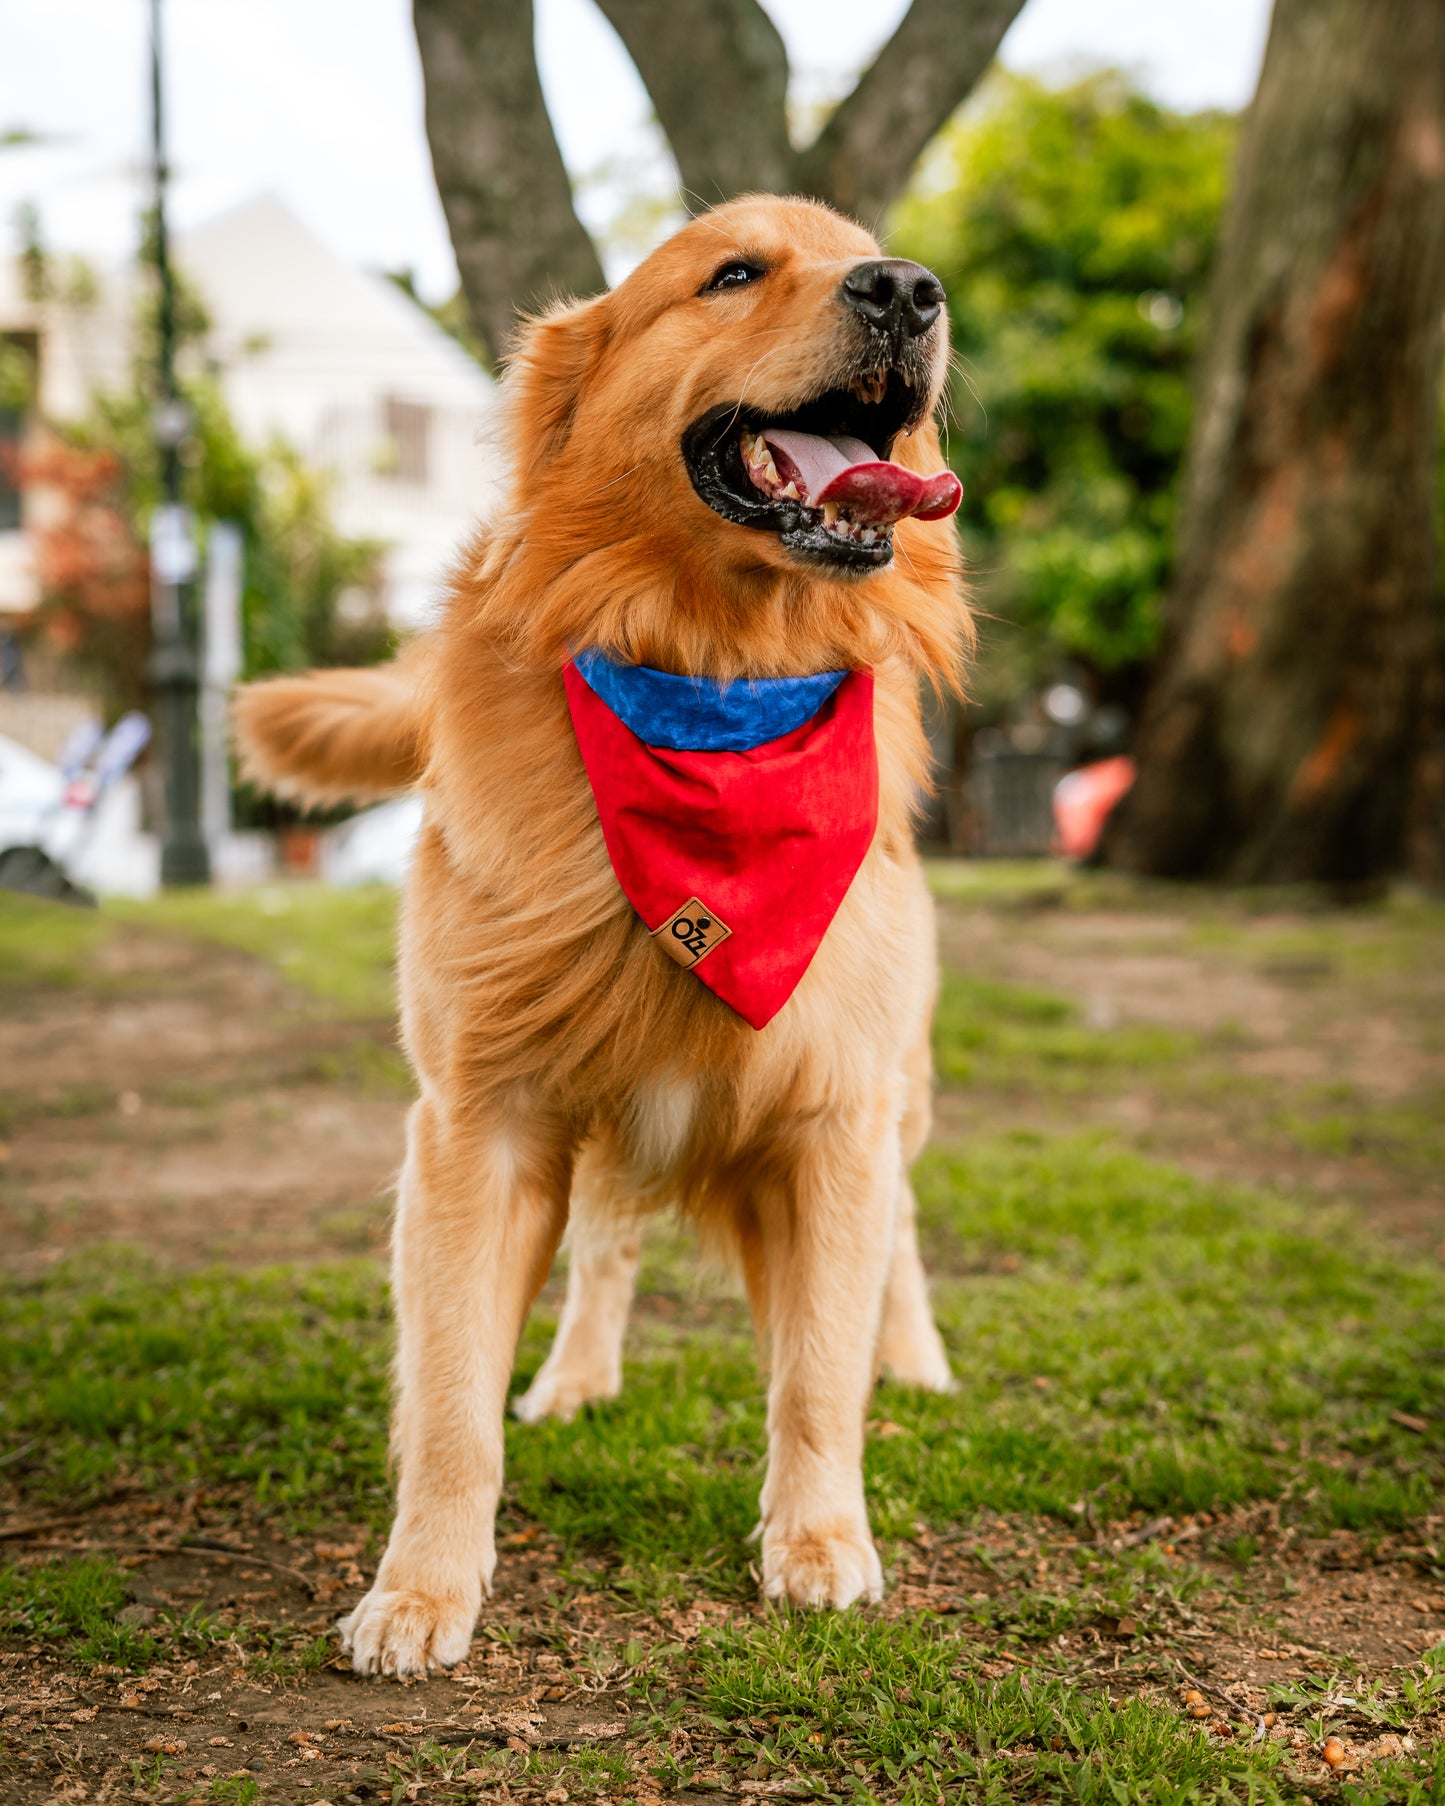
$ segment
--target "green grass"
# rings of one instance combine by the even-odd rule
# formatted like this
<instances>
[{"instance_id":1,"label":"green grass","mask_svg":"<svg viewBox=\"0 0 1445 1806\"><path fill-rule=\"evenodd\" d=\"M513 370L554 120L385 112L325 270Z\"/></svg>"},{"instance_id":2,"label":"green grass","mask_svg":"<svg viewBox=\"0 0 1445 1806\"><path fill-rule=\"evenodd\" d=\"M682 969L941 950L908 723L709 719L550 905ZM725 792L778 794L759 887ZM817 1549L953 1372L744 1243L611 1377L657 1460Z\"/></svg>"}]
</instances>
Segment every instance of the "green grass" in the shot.
<instances>
[{"instance_id":1,"label":"green grass","mask_svg":"<svg viewBox=\"0 0 1445 1806\"><path fill-rule=\"evenodd\" d=\"M938 1258L937 1306L962 1384L949 1398L890 1391L885 1411L906 1433L869 1443L868 1481L881 1536L906 1535L916 1520L951 1527L981 1508L1063 1516L1086 1494L1112 1513L1210 1510L1289 1494L1317 1524L1393 1528L1439 1505L1441 1438L1402 1432L1389 1413L1445 1420L1445 1275L1377 1252L1346 1223L1257 1192L1202 1183L1089 1137L1049 1141L1019 1135L926 1157L917 1174L922 1222ZM95 1493L123 1476L146 1483L243 1482L290 1520L307 1523L326 1511L383 1522L387 1324L383 1283L373 1266L176 1276L94 1259L6 1289L0 1336L0 1431L44 1451L37 1483L56 1496ZM570 1425L512 1426L510 1488L518 1509L552 1527L574 1551L600 1552L638 1577L680 1572L730 1592L745 1592L763 1441L763 1398L741 1313L725 1311L704 1334L640 1325L624 1396ZM550 1324L530 1326L519 1357L519 1387L542 1358Z\"/></svg>"},{"instance_id":2,"label":"green grass","mask_svg":"<svg viewBox=\"0 0 1445 1806\"><path fill-rule=\"evenodd\" d=\"M269 961L289 980L343 1016L362 1019L388 1018L395 1010L394 957L397 892L381 885L339 889L317 884L290 883L233 893L187 890L169 892L143 903L113 903L106 907L115 917L195 938L218 942Z\"/></svg>"},{"instance_id":3,"label":"green grass","mask_svg":"<svg viewBox=\"0 0 1445 1806\"><path fill-rule=\"evenodd\" d=\"M1278 1746L1225 1741L1181 1721L1177 1710L1141 1697L1114 1700L1101 1690L1080 1690L1041 1663L989 1675L965 1633L925 1616L905 1622L792 1613L753 1625L733 1625L717 1631L693 1666L696 1709L717 1734L742 1735L738 1755L753 1759L751 1774L785 1776L792 1764L824 1789L845 1786L921 1806L949 1797L970 1803L1030 1800L1173 1806L1215 1801L1300 1799ZM1356 1802L1419 1804L1438 1799L1445 1780L1445 1759L1429 1765L1399 1764L1379 1768L1349 1796ZM668 1779L685 1785L698 1764L673 1762Z\"/></svg>"},{"instance_id":4,"label":"green grass","mask_svg":"<svg viewBox=\"0 0 1445 1806\"><path fill-rule=\"evenodd\" d=\"M0 991L41 986L70 988L82 982L89 974L92 957L107 936L107 923L96 911L57 904L12 891L0 890Z\"/></svg>"},{"instance_id":5,"label":"green grass","mask_svg":"<svg viewBox=\"0 0 1445 1806\"><path fill-rule=\"evenodd\" d=\"M155 1636L115 1621L129 1598L124 1574L107 1558L89 1556L67 1563L48 1561L34 1567L0 1566L0 1634L57 1645L74 1654L79 1661L113 1663L122 1668L145 1668L159 1650Z\"/></svg>"},{"instance_id":6,"label":"green grass","mask_svg":"<svg viewBox=\"0 0 1445 1806\"><path fill-rule=\"evenodd\" d=\"M98 981L97 962L117 921L230 947L268 961L296 986L344 1017L367 1020L391 1017L395 1010L394 960L397 895L381 885L339 890L317 884L291 883L232 893L181 889L144 901L110 899L100 911L76 908L0 890L0 987L69 988Z\"/></svg>"},{"instance_id":7,"label":"green grass","mask_svg":"<svg viewBox=\"0 0 1445 1806\"><path fill-rule=\"evenodd\" d=\"M1154 1026L1126 1025L1106 1029L1087 1026L1075 1004L1051 993L949 971L944 976L934 1021L935 1066L941 1083L1033 1094L1077 1094L1113 1086L1141 1074L1155 1080L1163 1069L1178 1065L1199 1049L1199 1038Z\"/></svg>"},{"instance_id":8,"label":"green grass","mask_svg":"<svg viewBox=\"0 0 1445 1806\"><path fill-rule=\"evenodd\" d=\"M292 1519L385 1510L386 1359L390 1342L383 1282L373 1266L168 1276L121 1257L95 1256L70 1263L40 1283L7 1285L0 1320L0 1425L7 1440L40 1440L45 1458L31 1485L50 1498L89 1498L122 1480L149 1488L192 1481L241 1482Z\"/></svg>"},{"instance_id":9,"label":"green grass","mask_svg":"<svg viewBox=\"0 0 1445 1806\"><path fill-rule=\"evenodd\" d=\"M1351 1086L1342 1097L1339 1088L1330 1087L1320 1095L1303 1094L1294 1106L1276 1111L1271 1126L1304 1151L1343 1161L1362 1156L1394 1171L1430 1178L1445 1172L1445 1091L1435 1088L1423 1098L1404 1103L1378 1103Z\"/></svg>"},{"instance_id":10,"label":"green grass","mask_svg":"<svg viewBox=\"0 0 1445 1806\"><path fill-rule=\"evenodd\" d=\"M1072 1132L998 1131L927 1153L915 1175L936 1304L961 1387L942 1399L886 1386L872 1408L891 1428L866 1444L869 1508L888 1563L903 1567L921 1525L976 1553L996 1584L942 1616L739 1614L688 1648L620 1644L659 1776L708 1788L710 1762L766 1785L928 1806L1040 1800L1165 1803L1298 1800L1327 1784L1290 1771L1275 1746L1207 1736L1182 1716L1136 1646L1134 1684L1080 1678L1077 1651L1102 1623L1128 1614L1162 1652L1205 1588L1246 1611L1260 1545L1228 1530L1209 1570L1155 1545L1114 1555L1084 1543L1060 1555L1083 1513L1181 1515L1275 1501L1285 1524L1383 1538L1441 1510L1445 1483L1445 1273L1368 1237L1355 1218L1266 1190L1204 1182L1077 1125L1088 1097L1131 1087L1220 1107L1221 1134L1239 1133L1222 1041L1158 1029L1097 1027L1067 998L990 979L948 975L938 1017L939 1072L1007 1120L1014 1099ZM383 1534L392 1504L385 1459L390 1329L385 1281L373 1263L178 1274L109 1252L66 1260L30 1279L0 1280L0 1456L37 1514L132 1488L154 1497L202 1486L214 1512L240 1497L284 1532L366 1522ZM643 1308L630 1335L624 1395L567 1425L509 1426L505 1524L542 1523L562 1544L556 1585L609 1591L620 1610L752 1596L766 1413L742 1306L696 1286L686 1239L657 1233L648 1248ZM0 985L110 983L98 960L118 919L258 954L334 1013L374 1021L391 1011L392 895L281 886L237 898L182 894L95 915L0 895ZM223 1634L243 1640L250 1676L264 1685L304 1680L330 1646L293 1626L221 1630L170 1614L145 1631L119 1623L128 1579L104 1559L0 1566L0 1639L132 1669ZM1279 982L1401 986L1438 940L1445 913L1406 896L1354 913L1260 920L1279 900L1187 897L1178 911L1176 944L1279 973ZM1334 1162L1365 1157L1409 1175L1439 1170L1441 1119L1426 1091L1389 1105L1344 1088L1262 1095L1255 1130ZM1034 864L934 867L939 892L986 908L1175 907L1164 892ZM558 1776L572 1793L628 1796L630 1758L612 1746L591 1752L473 1753L500 1785ZM1445 1704L1445 1657L1430 1656L1396 1680L1350 1683L1359 1719L1422 1728ZM1349 1784L1354 1806L1445 1799L1442 1758L1427 1752L1412 1765L1370 1767ZM316 1077L384 1095L408 1082L390 1047L317 1055ZM1324 1731L1338 1685L1312 1675L1280 1686L1279 1706ZM987 1542L1002 1512L1023 1540L1052 1521L1050 1574ZM524 1388L544 1356L553 1324L543 1311L524 1333L515 1385ZM411 1757L417 1779L449 1787L457 1753L425 1744ZM80 1087L44 1102L46 1113L83 1114L96 1101Z\"/></svg>"}]
</instances>

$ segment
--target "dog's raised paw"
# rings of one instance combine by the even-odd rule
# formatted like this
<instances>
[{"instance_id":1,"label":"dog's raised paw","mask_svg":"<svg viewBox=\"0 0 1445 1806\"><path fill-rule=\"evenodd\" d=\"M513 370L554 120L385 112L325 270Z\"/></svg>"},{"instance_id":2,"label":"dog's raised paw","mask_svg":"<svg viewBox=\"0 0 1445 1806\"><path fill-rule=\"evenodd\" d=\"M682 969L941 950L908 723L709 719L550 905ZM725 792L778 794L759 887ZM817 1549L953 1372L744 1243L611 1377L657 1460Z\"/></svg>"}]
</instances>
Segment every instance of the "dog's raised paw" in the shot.
<instances>
[{"instance_id":1,"label":"dog's raised paw","mask_svg":"<svg viewBox=\"0 0 1445 1806\"><path fill-rule=\"evenodd\" d=\"M477 1605L416 1591L374 1589L336 1626L341 1635L343 1652L350 1653L354 1670L361 1675L385 1675L400 1678L452 1666L464 1659L469 1652Z\"/></svg>"},{"instance_id":2,"label":"dog's raised paw","mask_svg":"<svg viewBox=\"0 0 1445 1806\"><path fill-rule=\"evenodd\" d=\"M785 1600L808 1606L843 1609L861 1600L873 1603L882 1597L883 1585L880 1559L865 1526L802 1530L786 1535L763 1532L763 1590L768 1599Z\"/></svg>"}]
</instances>

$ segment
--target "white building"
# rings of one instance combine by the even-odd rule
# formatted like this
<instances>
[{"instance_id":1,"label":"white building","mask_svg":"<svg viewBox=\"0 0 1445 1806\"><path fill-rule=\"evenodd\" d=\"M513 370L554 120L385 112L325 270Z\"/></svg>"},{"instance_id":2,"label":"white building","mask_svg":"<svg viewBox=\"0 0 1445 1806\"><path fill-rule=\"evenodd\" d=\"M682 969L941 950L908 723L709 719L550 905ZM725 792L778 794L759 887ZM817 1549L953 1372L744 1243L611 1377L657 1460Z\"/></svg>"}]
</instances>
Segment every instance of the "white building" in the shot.
<instances>
[{"instance_id":1,"label":"white building","mask_svg":"<svg viewBox=\"0 0 1445 1806\"><path fill-rule=\"evenodd\" d=\"M496 398L495 383L451 337L386 278L351 268L331 255L275 198L263 195L179 240L175 258L205 302L213 327L206 350L219 366L228 401L242 434L258 445L279 434L312 466L334 473L333 513L340 530L387 544L385 604L396 625L415 625L429 612L440 572L475 520L496 505L501 463L490 429ZM135 277L127 270L111 274L84 303L28 301L14 260L0 265L0 334L39 350L39 414L58 421L82 417L95 390L128 380ZM7 493L0 475L0 613L23 611L35 600L25 529L44 500ZM0 442L21 425L0 410Z\"/></svg>"}]
</instances>

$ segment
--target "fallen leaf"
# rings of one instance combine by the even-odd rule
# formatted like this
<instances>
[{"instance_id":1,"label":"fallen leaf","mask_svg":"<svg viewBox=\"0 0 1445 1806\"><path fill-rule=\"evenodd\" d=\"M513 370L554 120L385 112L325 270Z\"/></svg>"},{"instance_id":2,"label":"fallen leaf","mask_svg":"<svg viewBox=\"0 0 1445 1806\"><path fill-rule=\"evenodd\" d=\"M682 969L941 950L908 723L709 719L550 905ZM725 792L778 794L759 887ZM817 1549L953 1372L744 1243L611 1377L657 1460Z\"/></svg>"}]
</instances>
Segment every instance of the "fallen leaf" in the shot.
<instances>
[{"instance_id":1,"label":"fallen leaf","mask_svg":"<svg viewBox=\"0 0 1445 1806\"><path fill-rule=\"evenodd\" d=\"M1390 1421L1415 1434L1425 1434L1429 1428L1429 1420L1397 1410L1389 1413Z\"/></svg>"}]
</instances>

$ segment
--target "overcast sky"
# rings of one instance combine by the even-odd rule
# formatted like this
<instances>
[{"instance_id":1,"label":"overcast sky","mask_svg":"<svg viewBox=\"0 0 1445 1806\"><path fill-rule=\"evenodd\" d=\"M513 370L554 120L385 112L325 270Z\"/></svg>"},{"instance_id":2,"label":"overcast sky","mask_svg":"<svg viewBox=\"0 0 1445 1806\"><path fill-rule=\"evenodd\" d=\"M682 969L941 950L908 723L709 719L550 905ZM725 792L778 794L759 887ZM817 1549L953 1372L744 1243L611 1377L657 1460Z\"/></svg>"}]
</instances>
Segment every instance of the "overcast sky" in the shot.
<instances>
[{"instance_id":1,"label":"overcast sky","mask_svg":"<svg viewBox=\"0 0 1445 1806\"><path fill-rule=\"evenodd\" d=\"M267 189L276 193L338 254L369 267L415 269L423 294L439 299L455 287L455 272L422 129L421 79L407 0L166 0L174 216L182 229ZM28 126L48 142L0 152L0 229L6 233L18 202L37 202L50 244L105 260L127 256L133 245L147 135L146 0L0 0L0 132ZM1009 66L1055 74L1098 63L1128 66L1160 98L1178 107L1241 106L1253 91L1267 27L1270 0L1028 0L1002 49ZM666 161L638 78L592 0L537 0L539 52L548 102L567 164L577 178L609 165L639 170L654 187L666 182ZM796 98L805 103L837 98L893 28L907 0L763 0L788 42ZM615 203L616 185L585 190L589 223L601 223Z\"/></svg>"}]
</instances>

